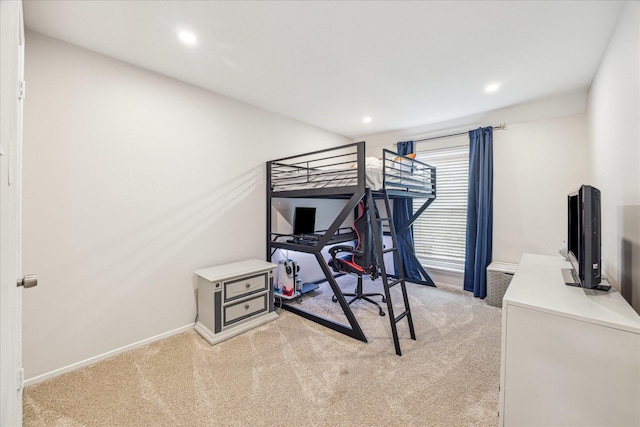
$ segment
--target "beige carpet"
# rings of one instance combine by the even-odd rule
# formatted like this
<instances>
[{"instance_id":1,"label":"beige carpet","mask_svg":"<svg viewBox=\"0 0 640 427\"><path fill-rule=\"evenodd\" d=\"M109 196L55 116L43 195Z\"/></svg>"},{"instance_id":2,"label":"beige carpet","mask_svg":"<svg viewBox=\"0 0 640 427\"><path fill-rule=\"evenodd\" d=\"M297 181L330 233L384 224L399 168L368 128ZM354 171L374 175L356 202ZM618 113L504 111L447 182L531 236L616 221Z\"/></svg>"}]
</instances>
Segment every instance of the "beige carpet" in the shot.
<instances>
[{"instance_id":1,"label":"beige carpet","mask_svg":"<svg viewBox=\"0 0 640 427\"><path fill-rule=\"evenodd\" d=\"M365 344L280 309L279 319L211 347L194 331L183 333L26 388L24 395L24 426L271 426L495 426L498 422L497 408L499 379L501 310L475 298L469 293L448 287L432 288L408 284L417 341L410 340L405 320L399 326L403 356L395 355L387 316L381 318L374 307L361 300L351 305L369 341ZM306 297L300 306L338 314L327 285ZM339 280L348 289L353 287L353 278L345 277ZM367 284L367 291L373 290L379 283Z\"/></svg>"}]
</instances>

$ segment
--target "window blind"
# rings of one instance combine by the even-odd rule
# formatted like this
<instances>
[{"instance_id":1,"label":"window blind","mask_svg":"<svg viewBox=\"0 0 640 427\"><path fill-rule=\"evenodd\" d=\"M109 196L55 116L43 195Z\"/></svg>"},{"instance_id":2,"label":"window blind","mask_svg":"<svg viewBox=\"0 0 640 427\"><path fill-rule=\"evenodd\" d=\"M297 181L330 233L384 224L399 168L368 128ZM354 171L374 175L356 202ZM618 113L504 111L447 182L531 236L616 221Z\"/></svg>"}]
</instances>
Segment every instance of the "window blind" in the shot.
<instances>
[{"instance_id":1,"label":"window blind","mask_svg":"<svg viewBox=\"0 0 640 427\"><path fill-rule=\"evenodd\" d=\"M423 266L463 272L464 271L468 177L469 147L465 145L456 147L419 151L415 154L417 159L436 167L436 199L415 222L413 227L416 256ZM413 205L415 210L419 208L424 201L416 200Z\"/></svg>"}]
</instances>

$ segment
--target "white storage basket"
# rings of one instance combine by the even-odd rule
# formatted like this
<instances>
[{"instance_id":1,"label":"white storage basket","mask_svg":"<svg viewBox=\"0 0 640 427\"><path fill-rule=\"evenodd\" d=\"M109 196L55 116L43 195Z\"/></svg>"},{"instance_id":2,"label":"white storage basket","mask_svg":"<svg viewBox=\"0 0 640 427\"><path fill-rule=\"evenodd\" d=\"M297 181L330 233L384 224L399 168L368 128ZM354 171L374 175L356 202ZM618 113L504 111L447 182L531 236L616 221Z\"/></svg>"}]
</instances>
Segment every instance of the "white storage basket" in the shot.
<instances>
[{"instance_id":1,"label":"white storage basket","mask_svg":"<svg viewBox=\"0 0 640 427\"><path fill-rule=\"evenodd\" d=\"M487 293L486 300L487 304L498 307L502 307L502 303L503 297L516 270L517 264L501 262L493 262L486 268L487 278Z\"/></svg>"}]
</instances>

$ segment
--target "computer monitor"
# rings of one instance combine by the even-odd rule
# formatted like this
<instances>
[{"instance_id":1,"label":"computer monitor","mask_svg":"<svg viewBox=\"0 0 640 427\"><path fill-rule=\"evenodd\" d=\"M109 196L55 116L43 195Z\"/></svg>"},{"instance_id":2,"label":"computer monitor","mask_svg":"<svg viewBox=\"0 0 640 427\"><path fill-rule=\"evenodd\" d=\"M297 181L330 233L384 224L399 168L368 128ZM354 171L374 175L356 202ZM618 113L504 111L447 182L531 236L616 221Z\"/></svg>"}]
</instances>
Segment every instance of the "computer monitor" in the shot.
<instances>
[{"instance_id":1,"label":"computer monitor","mask_svg":"<svg viewBox=\"0 0 640 427\"><path fill-rule=\"evenodd\" d=\"M316 207L296 207L294 215L293 234L296 236L306 235L310 235L314 233L315 229L315 223Z\"/></svg>"}]
</instances>

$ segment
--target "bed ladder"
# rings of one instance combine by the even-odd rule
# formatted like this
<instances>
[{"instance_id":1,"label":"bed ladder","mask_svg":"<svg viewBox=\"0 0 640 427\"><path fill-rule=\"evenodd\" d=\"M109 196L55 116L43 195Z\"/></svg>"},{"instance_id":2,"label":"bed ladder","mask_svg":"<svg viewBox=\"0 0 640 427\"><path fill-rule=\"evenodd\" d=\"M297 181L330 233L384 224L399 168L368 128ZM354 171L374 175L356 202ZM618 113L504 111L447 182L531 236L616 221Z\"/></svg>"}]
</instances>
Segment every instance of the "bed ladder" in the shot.
<instances>
[{"instance_id":1,"label":"bed ladder","mask_svg":"<svg viewBox=\"0 0 640 427\"><path fill-rule=\"evenodd\" d=\"M397 355L401 356L401 352L397 329L397 325L402 319L406 317L410 333L411 339L416 340L406 287L403 265L399 254L397 237L395 227L392 216L388 194L386 189L379 191L383 198L386 213L386 217L381 217L379 211L376 206L374 198L370 189L367 189L366 196L370 218L374 239L374 244L380 268L380 275L382 279L389 317L390 324L396 352ZM403 311L399 315L395 316L391 296L390 289L396 285L400 285L404 304ZM397 278L390 282L386 270L384 262L384 253L393 252L394 261L397 268ZM383 222L389 227L392 243L392 247L388 248L384 248L382 239L381 241Z\"/></svg>"}]
</instances>

